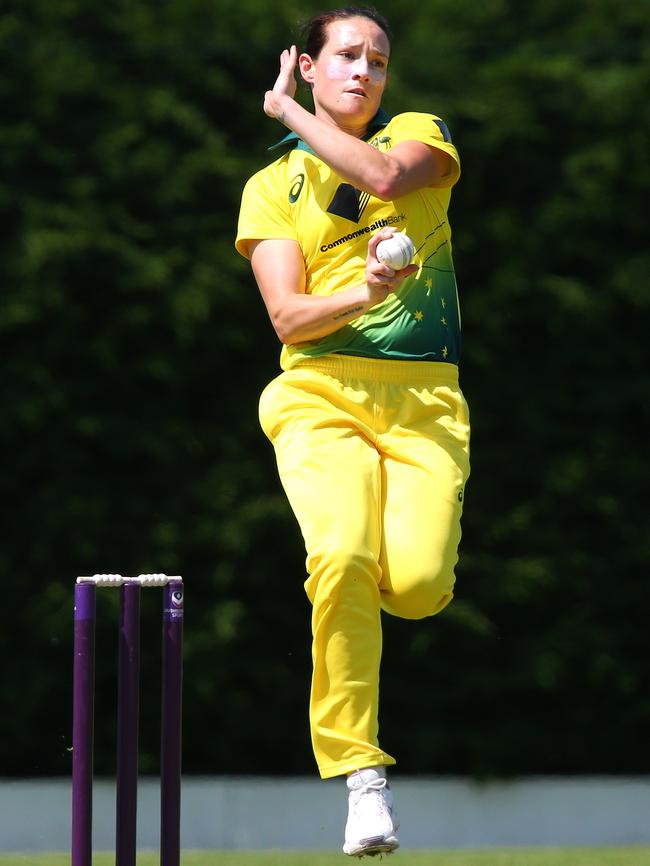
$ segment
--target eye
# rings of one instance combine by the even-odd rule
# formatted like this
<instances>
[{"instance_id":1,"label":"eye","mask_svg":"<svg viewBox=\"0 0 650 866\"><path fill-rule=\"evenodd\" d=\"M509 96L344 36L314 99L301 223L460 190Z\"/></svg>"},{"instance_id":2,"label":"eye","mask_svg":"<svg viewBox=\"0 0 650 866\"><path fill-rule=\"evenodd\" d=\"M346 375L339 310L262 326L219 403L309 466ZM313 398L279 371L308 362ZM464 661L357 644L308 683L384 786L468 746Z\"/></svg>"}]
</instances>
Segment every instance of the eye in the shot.
<instances>
[{"instance_id":1,"label":"eye","mask_svg":"<svg viewBox=\"0 0 650 866\"><path fill-rule=\"evenodd\" d=\"M354 59L354 54L350 51L341 51L340 50L339 55L347 59Z\"/></svg>"}]
</instances>

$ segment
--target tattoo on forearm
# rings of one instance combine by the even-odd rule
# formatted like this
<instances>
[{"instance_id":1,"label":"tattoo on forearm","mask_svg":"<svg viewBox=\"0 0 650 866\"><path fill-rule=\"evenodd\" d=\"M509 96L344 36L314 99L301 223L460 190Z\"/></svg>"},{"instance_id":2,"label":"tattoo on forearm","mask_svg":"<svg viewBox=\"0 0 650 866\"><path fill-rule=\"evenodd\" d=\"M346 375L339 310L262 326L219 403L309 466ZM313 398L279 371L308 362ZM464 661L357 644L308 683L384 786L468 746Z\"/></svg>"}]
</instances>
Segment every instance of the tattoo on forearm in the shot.
<instances>
[{"instance_id":1,"label":"tattoo on forearm","mask_svg":"<svg viewBox=\"0 0 650 866\"><path fill-rule=\"evenodd\" d=\"M285 122L285 120L286 112L282 111L278 117L279 123L280 121L283 125Z\"/></svg>"},{"instance_id":2,"label":"tattoo on forearm","mask_svg":"<svg viewBox=\"0 0 650 866\"><path fill-rule=\"evenodd\" d=\"M335 321L346 317L359 312L363 311L363 307L364 306L360 305L355 307L339 313L333 316L333 318Z\"/></svg>"}]
</instances>

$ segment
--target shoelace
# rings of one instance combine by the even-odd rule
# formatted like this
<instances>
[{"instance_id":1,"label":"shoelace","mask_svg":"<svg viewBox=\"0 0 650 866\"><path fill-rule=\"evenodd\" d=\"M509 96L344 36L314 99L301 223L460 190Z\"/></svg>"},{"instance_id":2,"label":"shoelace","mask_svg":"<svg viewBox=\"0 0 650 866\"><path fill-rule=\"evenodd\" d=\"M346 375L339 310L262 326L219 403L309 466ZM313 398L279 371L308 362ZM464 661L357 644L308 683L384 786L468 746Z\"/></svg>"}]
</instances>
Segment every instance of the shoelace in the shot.
<instances>
[{"instance_id":1,"label":"shoelace","mask_svg":"<svg viewBox=\"0 0 650 866\"><path fill-rule=\"evenodd\" d=\"M366 783L359 788L351 791L351 803L354 807L358 806L360 801L365 794L375 794L380 795L371 799L375 806L378 813L381 813L385 808L391 814L393 811L380 792L387 787L387 780L384 778L379 778L370 782Z\"/></svg>"}]
</instances>

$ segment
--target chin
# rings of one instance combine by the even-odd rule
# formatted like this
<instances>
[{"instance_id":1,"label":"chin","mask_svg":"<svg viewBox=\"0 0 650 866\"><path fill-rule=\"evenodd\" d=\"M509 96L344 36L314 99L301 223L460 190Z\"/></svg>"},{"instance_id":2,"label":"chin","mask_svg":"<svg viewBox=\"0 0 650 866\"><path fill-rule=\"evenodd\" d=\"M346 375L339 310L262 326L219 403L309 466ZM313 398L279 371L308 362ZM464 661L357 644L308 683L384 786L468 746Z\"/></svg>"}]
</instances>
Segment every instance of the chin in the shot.
<instances>
[{"instance_id":1,"label":"chin","mask_svg":"<svg viewBox=\"0 0 650 866\"><path fill-rule=\"evenodd\" d=\"M367 102L363 102L357 105L350 101L338 104L335 109L336 113L347 118L355 118L361 121L370 121L376 113L378 106L375 107L369 106Z\"/></svg>"}]
</instances>

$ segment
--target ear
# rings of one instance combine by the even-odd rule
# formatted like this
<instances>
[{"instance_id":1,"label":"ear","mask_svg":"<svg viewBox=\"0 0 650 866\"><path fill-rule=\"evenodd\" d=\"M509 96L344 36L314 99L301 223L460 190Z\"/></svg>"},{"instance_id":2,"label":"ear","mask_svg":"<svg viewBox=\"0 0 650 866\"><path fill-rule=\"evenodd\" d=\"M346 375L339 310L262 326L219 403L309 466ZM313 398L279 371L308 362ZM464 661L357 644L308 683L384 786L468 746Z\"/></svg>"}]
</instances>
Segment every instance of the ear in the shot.
<instances>
[{"instance_id":1,"label":"ear","mask_svg":"<svg viewBox=\"0 0 650 866\"><path fill-rule=\"evenodd\" d=\"M301 75L304 81L309 85L313 85L315 73L314 64L310 55L304 53L300 55L298 62Z\"/></svg>"}]
</instances>

